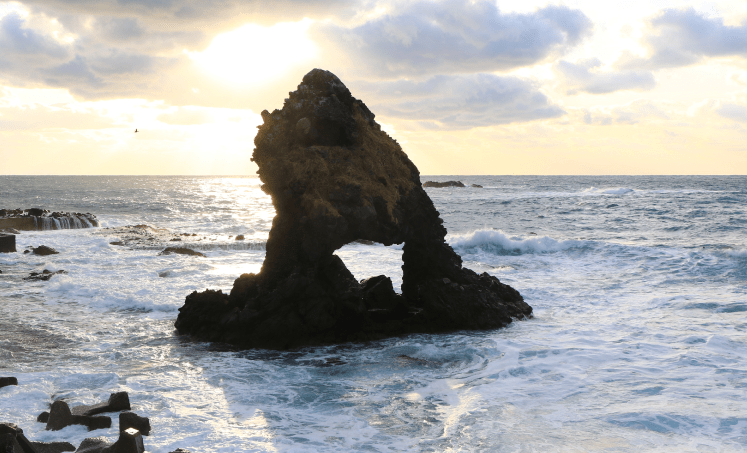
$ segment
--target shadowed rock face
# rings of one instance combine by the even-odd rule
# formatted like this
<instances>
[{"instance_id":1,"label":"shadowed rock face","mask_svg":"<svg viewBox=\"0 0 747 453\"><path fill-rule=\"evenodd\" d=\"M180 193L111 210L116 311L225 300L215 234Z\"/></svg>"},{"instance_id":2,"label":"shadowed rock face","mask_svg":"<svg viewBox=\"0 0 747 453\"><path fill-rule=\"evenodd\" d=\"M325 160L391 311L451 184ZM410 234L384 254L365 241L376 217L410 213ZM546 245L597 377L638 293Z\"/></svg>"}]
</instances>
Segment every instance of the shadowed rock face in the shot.
<instances>
[{"instance_id":1,"label":"shadowed rock face","mask_svg":"<svg viewBox=\"0 0 747 453\"><path fill-rule=\"evenodd\" d=\"M513 318L529 316L532 311L517 291L487 274L479 275L461 266L462 260L445 241L446 230L433 204L422 187L419 172L396 141L383 132L364 103L354 98L335 74L317 68L306 75L296 91L291 93L281 110L261 112L264 121L256 137L253 159L258 165L263 190L271 196L277 213L269 236L265 261L259 274L245 274L237 279L229 296L217 290L189 294L176 322L177 330L208 340L229 342L244 347L288 348L311 344L364 340L415 332L435 332L462 329L485 329L506 326ZM394 294L389 278L381 276L359 283L333 251L356 240L373 241L388 245L403 243L403 295Z\"/></svg>"}]
</instances>

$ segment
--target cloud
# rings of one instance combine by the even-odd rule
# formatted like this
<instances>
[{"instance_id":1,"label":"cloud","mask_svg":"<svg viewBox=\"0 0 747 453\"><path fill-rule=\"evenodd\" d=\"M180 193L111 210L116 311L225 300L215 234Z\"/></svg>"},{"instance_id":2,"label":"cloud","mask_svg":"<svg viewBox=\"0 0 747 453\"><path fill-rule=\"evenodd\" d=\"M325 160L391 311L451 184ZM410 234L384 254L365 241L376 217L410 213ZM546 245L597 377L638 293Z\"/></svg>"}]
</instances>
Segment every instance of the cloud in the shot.
<instances>
[{"instance_id":1,"label":"cloud","mask_svg":"<svg viewBox=\"0 0 747 453\"><path fill-rule=\"evenodd\" d=\"M0 75L17 74L23 83L30 77L29 70L34 68L36 62L56 63L61 64L71 55L68 47L61 44L52 37L42 32L26 27L25 20L17 13L13 12L0 18Z\"/></svg>"},{"instance_id":2,"label":"cloud","mask_svg":"<svg viewBox=\"0 0 747 453\"><path fill-rule=\"evenodd\" d=\"M627 104L608 108L594 108L584 111L583 116L584 123L591 125L632 125L637 124L645 120L649 121L654 120L666 120L670 119L669 115L657 103L647 100L637 100Z\"/></svg>"},{"instance_id":3,"label":"cloud","mask_svg":"<svg viewBox=\"0 0 747 453\"><path fill-rule=\"evenodd\" d=\"M592 29L591 21L580 11L558 6L550 6L525 14L502 14L493 1L446 0L437 2L415 2L358 26L350 28L335 24L321 24L313 29L316 40L327 49L328 55L344 60L346 66L364 74L387 78L422 76L451 73L481 72L507 70L536 64L554 55L561 54L581 41Z\"/></svg>"},{"instance_id":4,"label":"cloud","mask_svg":"<svg viewBox=\"0 0 747 453\"><path fill-rule=\"evenodd\" d=\"M733 103L724 103L719 107L715 109L716 113L721 116L728 119L747 123L747 106Z\"/></svg>"},{"instance_id":5,"label":"cloud","mask_svg":"<svg viewBox=\"0 0 747 453\"><path fill-rule=\"evenodd\" d=\"M666 10L651 20L649 25L650 31L643 42L649 50L650 56L643 58L627 53L618 61L617 66L624 69L636 68L641 69L654 69L680 67L696 63L706 57L727 57L732 56L747 57L747 22L739 26L726 26L722 18L708 18L691 8L682 10L672 9Z\"/></svg>"},{"instance_id":6,"label":"cloud","mask_svg":"<svg viewBox=\"0 0 747 453\"><path fill-rule=\"evenodd\" d=\"M580 92L584 92L592 94L604 94L622 90L649 90L655 87L656 83L653 75L650 71L627 70L612 72L602 72L597 69L601 67L601 61L595 58L575 63L561 60L553 66L567 88L567 94L571 95Z\"/></svg>"},{"instance_id":7,"label":"cloud","mask_svg":"<svg viewBox=\"0 0 747 453\"><path fill-rule=\"evenodd\" d=\"M503 77L490 74L473 74L469 75L439 75L421 82L402 80L373 83L355 83L354 93L360 93L364 99L373 99L369 103L373 111L380 115L407 120L418 120L423 126L443 129L466 129L477 127L522 122L559 117L565 113L561 108L550 103L545 95L538 91L534 84L516 77Z\"/></svg>"}]
</instances>

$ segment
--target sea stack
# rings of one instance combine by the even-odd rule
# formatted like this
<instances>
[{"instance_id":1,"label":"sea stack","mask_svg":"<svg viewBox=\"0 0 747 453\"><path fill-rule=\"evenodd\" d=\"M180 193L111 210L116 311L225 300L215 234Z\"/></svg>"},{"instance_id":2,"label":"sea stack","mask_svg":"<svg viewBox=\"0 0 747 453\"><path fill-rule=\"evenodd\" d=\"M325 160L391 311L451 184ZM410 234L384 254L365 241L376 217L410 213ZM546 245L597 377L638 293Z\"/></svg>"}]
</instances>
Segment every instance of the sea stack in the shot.
<instances>
[{"instance_id":1,"label":"sea stack","mask_svg":"<svg viewBox=\"0 0 747 453\"><path fill-rule=\"evenodd\" d=\"M364 102L354 98L337 76L328 71L315 69L308 73L280 110L261 112L264 122L256 135L253 160L258 166L263 190L271 196L276 212L267 243L266 258L259 274L243 274L236 280L230 295L217 291L194 292L187 297L175 324L178 331L204 340L230 343L241 347L283 349L311 345L377 339L395 335L468 329L493 329L508 325L513 319L531 316L532 309L517 291L486 273L480 275L462 266L462 260L445 241L446 230L435 207L421 185L419 172L396 141L383 132ZM378 275L359 283L334 251L353 241L372 241L387 245L403 244L403 272L402 295L394 293L390 278Z\"/></svg>"}]
</instances>

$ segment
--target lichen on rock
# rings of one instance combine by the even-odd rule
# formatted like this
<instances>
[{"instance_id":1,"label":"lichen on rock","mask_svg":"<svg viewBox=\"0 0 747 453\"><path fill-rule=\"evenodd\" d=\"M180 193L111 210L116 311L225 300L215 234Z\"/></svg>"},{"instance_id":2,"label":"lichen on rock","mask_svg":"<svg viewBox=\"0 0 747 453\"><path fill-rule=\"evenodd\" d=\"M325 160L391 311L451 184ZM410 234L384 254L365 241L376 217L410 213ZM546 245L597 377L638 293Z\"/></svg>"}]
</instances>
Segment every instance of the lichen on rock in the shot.
<instances>
[{"instance_id":1,"label":"lichen on rock","mask_svg":"<svg viewBox=\"0 0 747 453\"><path fill-rule=\"evenodd\" d=\"M210 341L222 341L246 347L289 348L312 344L365 340L416 332L436 332L463 329L485 329L505 326L514 318L530 317L532 310L517 291L486 273L481 275L462 267L462 260L445 241L446 230L435 207L421 185L419 172L395 140L388 136L374 120L374 114L331 72L315 69L308 73L280 110L262 112L263 122L255 139L254 161L258 166L263 190L271 196L276 212L268 240L266 257L259 274L244 274L237 279L230 294L214 291L189 294L175 324L178 330ZM359 283L333 251L354 241L372 241L388 245L404 243L402 295L395 293L388 278L382 275Z\"/></svg>"}]
</instances>

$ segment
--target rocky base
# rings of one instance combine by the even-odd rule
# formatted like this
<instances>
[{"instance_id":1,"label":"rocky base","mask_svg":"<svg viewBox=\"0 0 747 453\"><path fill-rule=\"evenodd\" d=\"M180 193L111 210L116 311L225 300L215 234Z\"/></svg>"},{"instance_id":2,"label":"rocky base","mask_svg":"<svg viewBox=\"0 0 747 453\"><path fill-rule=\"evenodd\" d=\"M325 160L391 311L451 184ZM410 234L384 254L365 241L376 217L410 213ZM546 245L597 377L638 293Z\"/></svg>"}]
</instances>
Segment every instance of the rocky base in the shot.
<instances>
[{"instance_id":1,"label":"rocky base","mask_svg":"<svg viewBox=\"0 0 747 453\"><path fill-rule=\"evenodd\" d=\"M518 292L488 274L479 275L462 266L462 260L445 241L446 230L438 213L420 181L420 174L396 141L383 132L364 103L356 99L333 73L316 69L305 76L297 91L291 93L282 110L261 113L264 121L256 137L253 159L258 165L263 191L271 195L277 212L266 246L266 256L260 274L243 274L235 282L230 294L210 290L188 295L175 324L178 331L205 340L227 342L241 347L284 349L308 345L368 340L411 333L440 332L468 329L491 329L505 326L514 319L531 316L532 310ZM390 279L382 275L359 283L333 252L351 242L376 242L386 245L403 244L403 294L395 294Z\"/></svg>"}]
</instances>

